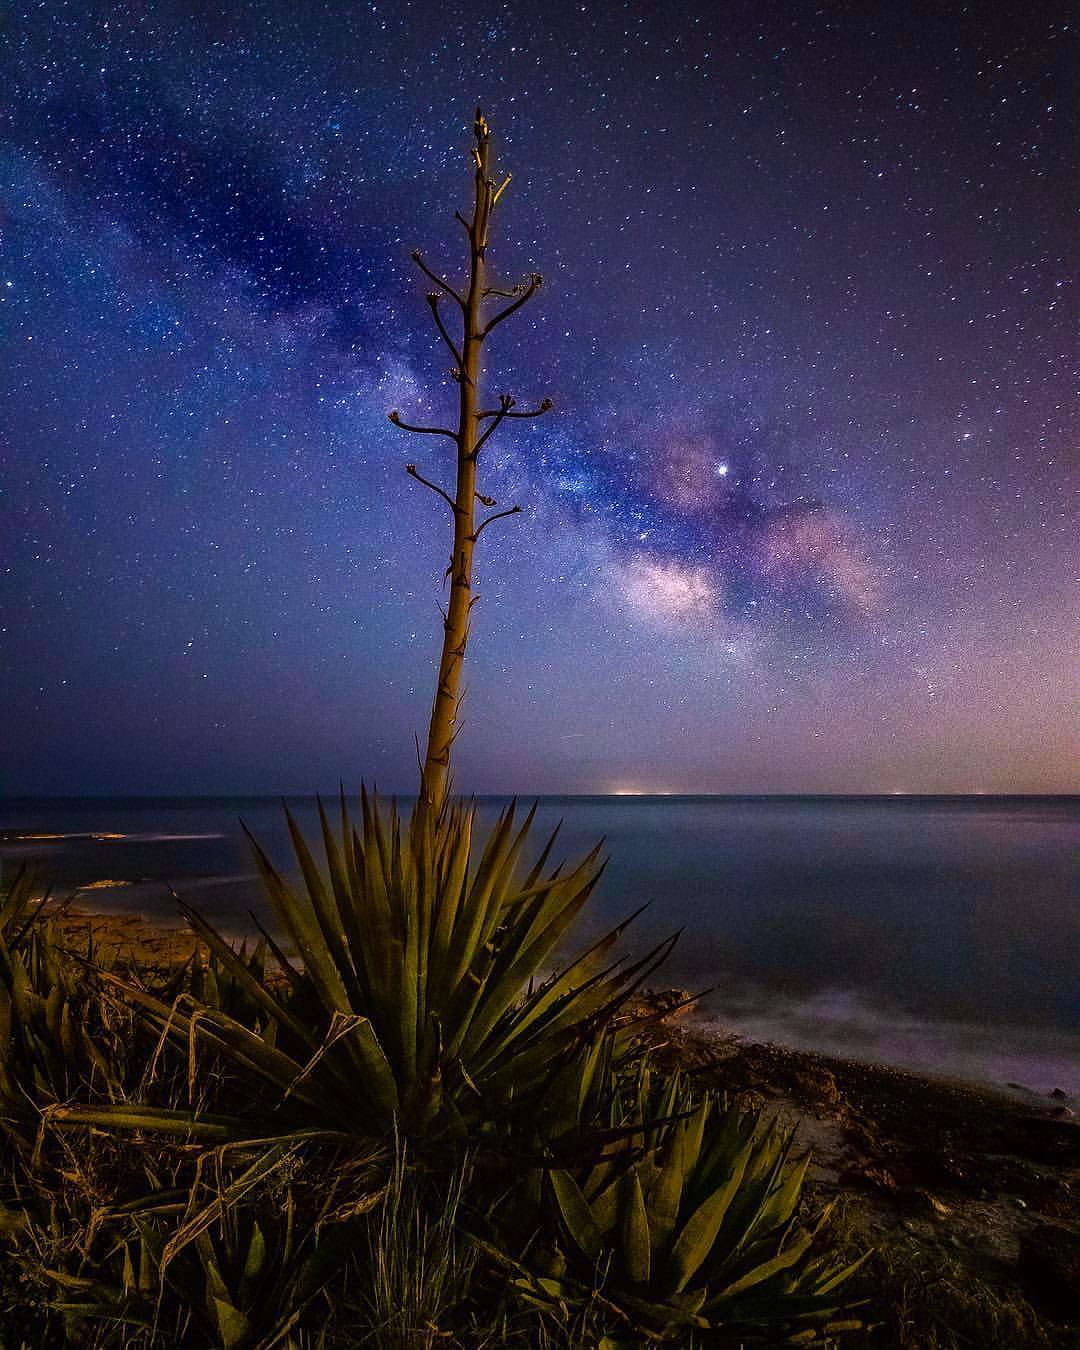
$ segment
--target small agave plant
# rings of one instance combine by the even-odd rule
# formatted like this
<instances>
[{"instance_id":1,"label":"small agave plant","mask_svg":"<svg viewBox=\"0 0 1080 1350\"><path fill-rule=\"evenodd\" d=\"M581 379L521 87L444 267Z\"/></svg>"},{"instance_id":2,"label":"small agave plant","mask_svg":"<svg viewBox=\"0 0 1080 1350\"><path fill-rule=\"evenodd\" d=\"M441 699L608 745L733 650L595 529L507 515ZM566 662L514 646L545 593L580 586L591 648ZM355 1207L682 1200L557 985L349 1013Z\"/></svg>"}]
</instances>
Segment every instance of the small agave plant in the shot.
<instances>
[{"instance_id":1,"label":"small agave plant","mask_svg":"<svg viewBox=\"0 0 1080 1350\"><path fill-rule=\"evenodd\" d=\"M549 1172L550 1199L563 1240L532 1260L516 1264L514 1286L522 1298L564 1322L601 1321L608 1329L608 1344L639 1344L675 1339L684 1343L747 1342L762 1334L808 1343L862 1325L849 1315L841 1287L861 1262L845 1263L830 1250L815 1254L830 1209L805 1223L797 1210L809 1156L794 1158L794 1130L735 1110L721 1110L715 1098L707 1096L693 1111L679 1110L682 1090L674 1083L667 1090L666 1110L677 1109L679 1119L658 1122L646 1111L637 1149L581 1173L559 1169Z\"/></svg>"},{"instance_id":2,"label":"small agave plant","mask_svg":"<svg viewBox=\"0 0 1080 1350\"><path fill-rule=\"evenodd\" d=\"M0 895L0 1137L21 1153L32 1151L38 1128L38 1110L87 1087L115 1098L121 1094L119 1066L110 1060L104 1040L91 1034L91 1009L86 985L62 951L56 919L46 910L47 895L40 898L31 873L22 868ZM92 940L88 954L94 959Z\"/></svg>"},{"instance_id":3,"label":"small agave plant","mask_svg":"<svg viewBox=\"0 0 1080 1350\"><path fill-rule=\"evenodd\" d=\"M522 863L534 812L515 828L515 807L505 810L479 849L474 805L447 805L436 818L418 812L408 821L363 792L360 824L354 825L342 796L340 830L334 832L320 803L324 863L320 866L291 815L288 821L302 884L294 888L253 840L256 858L276 920L299 959L269 943L278 970L272 973L241 957L204 917L184 906L187 919L215 956L218 986L229 979L233 1005L259 1009L257 1022L187 996L171 1004L143 989L106 976L161 1032L184 1047L214 1051L251 1104L233 1117L199 1118L176 1110L73 1107L52 1112L54 1122L172 1129L208 1139L287 1135L296 1129L373 1137L447 1135L466 1138L534 1108L567 1059L602 1036L603 1029L670 949L667 941L634 964L607 961L623 924L555 974L546 967L604 871L597 848L573 868L549 867L554 835L529 866Z\"/></svg>"}]
</instances>

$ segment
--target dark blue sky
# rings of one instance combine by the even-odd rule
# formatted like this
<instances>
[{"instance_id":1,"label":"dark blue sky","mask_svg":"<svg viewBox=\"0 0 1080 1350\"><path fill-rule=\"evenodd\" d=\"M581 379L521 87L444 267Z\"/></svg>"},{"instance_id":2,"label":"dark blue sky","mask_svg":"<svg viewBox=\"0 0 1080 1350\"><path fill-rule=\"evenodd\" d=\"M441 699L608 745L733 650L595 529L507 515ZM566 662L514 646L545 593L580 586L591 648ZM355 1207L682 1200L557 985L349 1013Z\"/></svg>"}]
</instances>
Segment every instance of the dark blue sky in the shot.
<instances>
[{"instance_id":1,"label":"dark blue sky","mask_svg":"<svg viewBox=\"0 0 1080 1350\"><path fill-rule=\"evenodd\" d=\"M303 791L361 778L408 790L431 695L447 525L436 499L404 477L405 461L446 477L441 442L404 436L385 416L452 416L454 393L408 252L459 268L471 109L482 102L514 182L499 208L491 258L508 276L543 271L542 294L493 340L491 389L557 400L553 416L499 433L483 468L487 491L526 513L485 533L457 784L475 791L1075 791L1079 727L1077 308L1072 269L1076 42L1065 7L753 5L398 4L58 4L7 9L0 62L0 280L2 792Z\"/></svg>"}]
</instances>

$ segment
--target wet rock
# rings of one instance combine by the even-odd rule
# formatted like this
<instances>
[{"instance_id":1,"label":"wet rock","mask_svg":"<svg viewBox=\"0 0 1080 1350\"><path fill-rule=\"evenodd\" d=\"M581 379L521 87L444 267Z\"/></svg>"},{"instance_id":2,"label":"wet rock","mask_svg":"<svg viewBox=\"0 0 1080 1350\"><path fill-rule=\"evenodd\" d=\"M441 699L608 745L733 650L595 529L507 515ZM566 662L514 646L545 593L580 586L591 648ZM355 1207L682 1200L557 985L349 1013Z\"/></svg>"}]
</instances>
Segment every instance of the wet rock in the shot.
<instances>
[{"instance_id":1,"label":"wet rock","mask_svg":"<svg viewBox=\"0 0 1080 1350\"><path fill-rule=\"evenodd\" d=\"M1052 1305L1068 1315L1080 1314L1080 1234L1060 1224L1039 1224L1021 1238L1020 1249L1020 1266L1030 1282Z\"/></svg>"},{"instance_id":2,"label":"wet rock","mask_svg":"<svg viewBox=\"0 0 1080 1350\"><path fill-rule=\"evenodd\" d=\"M821 1067L797 1071L792 1078L797 1090L809 1101L834 1107L841 1102L841 1094L833 1072Z\"/></svg>"},{"instance_id":3,"label":"wet rock","mask_svg":"<svg viewBox=\"0 0 1080 1350\"><path fill-rule=\"evenodd\" d=\"M882 1151L882 1142L880 1136L876 1130L863 1121L853 1119L844 1130L844 1139L853 1150L871 1156Z\"/></svg>"},{"instance_id":4,"label":"wet rock","mask_svg":"<svg viewBox=\"0 0 1080 1350\"><path fill-rule=\"evenodd\" d=\"M1068 1181L1062 1178L1051 1177L1046 1179L1034 1190L1031 1200L1032 1206L1047 1218L1073 1219L1080 1211L1080 1199Z\"/></svg>"},{"instance_id":5,"label":"wet rock","mask_svg":"<svg viewBox=\"0 0 1080 1350\"><path fill-rule=\"evenodd\" d=\"M1029 1117L1025 1123L1026 1135L1030 1153L1044 1163L1080 1164L1080 1126L1075 1119L1066 1117L1054 1118L1049 1114Z\"/></svg>"}]
</instances>

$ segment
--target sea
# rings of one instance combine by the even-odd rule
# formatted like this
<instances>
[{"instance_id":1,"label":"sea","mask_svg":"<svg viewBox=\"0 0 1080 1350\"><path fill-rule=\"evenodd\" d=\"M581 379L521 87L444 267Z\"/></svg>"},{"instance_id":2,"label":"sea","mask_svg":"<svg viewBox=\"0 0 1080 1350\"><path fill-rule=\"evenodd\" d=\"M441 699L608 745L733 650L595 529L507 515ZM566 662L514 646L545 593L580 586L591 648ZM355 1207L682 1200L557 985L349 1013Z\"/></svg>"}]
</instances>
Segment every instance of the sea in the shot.
<instances>
[{"instance_id":1,"label":"sea","mask_svg":"<svg viewBox=\"0 0 1080 1350\"><path fill-rule=\"evenodd\" d=\"M537 845L560 825L555 857L573 860L602 839L609 864L570 946L583 945L645 904L622 940L628 960L672 932L681 934L672 955L651 983L701 993L700 1016L725 1030L750 1038L936 1074L1080 1097L1080 797L857 797L576 796L539 798L534 831ZM79 890L79 907L176 919L174 891L232 935L253 932L253 915L269 922L242 822L286 871L292 859L279 798L111 798L0 799L0 859L6 872L28 860L58 896ZM311 838L318 828L314 797L288 803ZM505 799L480 798L480 815L493 821Z\"/></svg>"}]
</instances>

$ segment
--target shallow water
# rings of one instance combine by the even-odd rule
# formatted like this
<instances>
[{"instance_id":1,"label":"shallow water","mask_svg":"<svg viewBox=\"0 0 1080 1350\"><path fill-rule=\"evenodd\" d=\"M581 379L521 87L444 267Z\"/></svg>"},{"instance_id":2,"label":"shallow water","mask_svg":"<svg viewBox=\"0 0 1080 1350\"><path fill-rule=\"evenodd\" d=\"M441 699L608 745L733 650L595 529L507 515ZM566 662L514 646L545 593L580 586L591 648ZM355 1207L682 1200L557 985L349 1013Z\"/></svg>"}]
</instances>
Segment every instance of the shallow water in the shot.
<instances>
[{"instance_id":1,"label":"shallow water","mask_svg":"<svg viewBox=\"0 0 1080 1350\"><path fill-rule=\"evenodd\" d=\"M652 904L627 936L630 951L682 927L682 939L659 981L695 989L717 986L704 1005L709 1014L747 1035L923 1069L1080 1094L1080 798L725 798L580 797L540 799L536 838L563 819L558 855L575 856L603 836L612 860L582 926L592 936L648 900ZM88 893L83 904L172 915L169 885L233 931L250 927L249 911L263 911L239 817L284 865L290 853L277 799L98 799L0 800L0 831L78 834L122 833L123 839L0 840L0 857L34 857L59 891L106 878L135 884ZM301 799L293 807L306 829L315 830L315 802ZM500 803L485 799L481 809L492 817Z\"/></svg>"}]
</instances>

